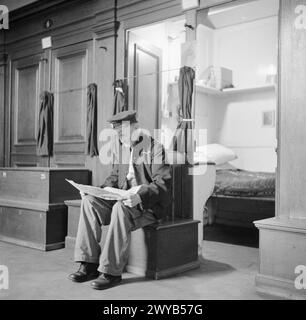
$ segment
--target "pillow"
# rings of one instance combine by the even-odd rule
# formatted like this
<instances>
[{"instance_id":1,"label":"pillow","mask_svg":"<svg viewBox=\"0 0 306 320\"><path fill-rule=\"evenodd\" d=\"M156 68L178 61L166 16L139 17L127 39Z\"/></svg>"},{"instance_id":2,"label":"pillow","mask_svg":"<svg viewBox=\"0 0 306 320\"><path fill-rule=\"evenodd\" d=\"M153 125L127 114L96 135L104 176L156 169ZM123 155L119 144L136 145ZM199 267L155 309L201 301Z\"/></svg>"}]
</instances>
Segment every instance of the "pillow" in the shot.
<instances>
[{"instance_id":1,"label":"pillow","mask_svg":"<svg viewBox=\"0 0 306 320\"><path fill-rule=\"evenodd\" d=\"M226 147L219 144L209 144L209 145L197 147L195 156L199 162L212 162L216 164L217 165L221 165L234 160L238 158L235 152L232 150Z\"/></svg>"}]
</instances>

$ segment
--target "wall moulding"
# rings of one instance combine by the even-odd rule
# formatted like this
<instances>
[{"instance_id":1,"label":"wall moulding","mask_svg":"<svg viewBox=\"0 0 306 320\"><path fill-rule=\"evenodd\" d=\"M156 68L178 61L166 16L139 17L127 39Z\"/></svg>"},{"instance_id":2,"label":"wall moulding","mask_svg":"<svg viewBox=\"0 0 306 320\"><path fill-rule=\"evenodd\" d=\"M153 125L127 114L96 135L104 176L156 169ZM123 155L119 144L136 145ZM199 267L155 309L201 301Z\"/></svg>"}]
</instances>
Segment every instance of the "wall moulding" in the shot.
<instances>
[{"instance_id":1,"label":"wall moulding","mask_svg":"<svg viewBox=\"0 0 306 320\"><path fill-rule=\"evenodd\" d=\"M88 1L73 1L69 0L63 1L55 1L55 5L49 6L43 0L36 4L35 8L30 5L14 11L10 20L10 30L8 30L6 38L6 44L19 46L20 43L28 43L30 41L47 36L63 38L69 34L78 35L79 33L82 38L87 31L89 35L92 39L92 27L109 21L114 21L115 9L113 0L98 0L94 2ZM45 28L45 23L48 19L53 21L52 26L48 29ZM84 41L89 40L81 38L80 41ZM19 16L19 10L23 12ZM57 14L62 11L61 15Z\"/></svg>"},{"instance_id":2,"label":"wall moulding","mask_svg":"<svg viewBox=\"0 0 306 320\"><path fill-rule=\"evenodd\" d=\"M115 37L119 28L120 24L118 21L109 21L109 22L93 26L92 30L95 34L96 35L95 39L98 40L99 40L111 37Z\"/></svg>"},{"instance_id":3,"label":"wall moulding","mask_svg":"<svg viewBox=\"0 0 306 320\"><path fill-rule=\"evenodd\" d=\"M8 58L8 54L5 52L0 52L0 66L5 65L7 64Z\"/></svg>"},{"instance_id":4,"label":"wall moulding","mask_svg":"<svg viewBox=\"0 0 306 320\"><path fill-rule=\"evenodd\" d=\"M233 2L237 2L238 5L238 2L242 2L253 1L251 0L200 0L200 4L199 9L206 9L210 7L211 7L228 3Z\"/></svg>"},{"instance_id":5,"label":"wall moulding","mask_svg":"<svg viewBox=\"0 0 306 320\"><path fill-rule=\"evenodd\" d=\"M160 19L165 19L164 15L165 16L170 15L168 17L176 15L183 14L181 2L182 1L178 0L160 1L153 4L148 1L125 1L119 0L117 8L119 13L117 13L119 21L125 21L142 17L146 17L144 16L150 17L156 15L160 15Z\"/></svg>"}]
</instances>

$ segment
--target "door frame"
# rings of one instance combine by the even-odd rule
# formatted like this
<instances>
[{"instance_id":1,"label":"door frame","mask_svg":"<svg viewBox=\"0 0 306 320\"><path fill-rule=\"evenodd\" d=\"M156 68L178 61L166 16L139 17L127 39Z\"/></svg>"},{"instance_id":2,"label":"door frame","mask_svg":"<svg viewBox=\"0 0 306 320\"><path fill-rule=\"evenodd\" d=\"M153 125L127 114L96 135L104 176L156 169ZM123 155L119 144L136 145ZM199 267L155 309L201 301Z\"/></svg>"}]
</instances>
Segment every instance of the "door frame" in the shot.
<instances>
[{"instance_id":1,"label":"door frame","mask_svg":"<svg viewBox=\"0 0 306 320\"><path fill-rule=\"evenodd\" d=\"M276 131L277 149L275 150L277 158L276 176L275 199L275 216L278 216L280 203L280 178L279 180L280 174L280 159L279 152L281 143L280 139L281 135L280 133L281 113L281 89L280 91L282 74L281 73L281 36L282 32L281 9L281 2L282 0L278 0L279 4L278 19L278 31L277 40L278 44L277 53L277 72L278 70L277 78L277 82L275 86L276 96L276 113L277 117L276 122ZM207 10L211 8L226 4L231 3L235 4L252 2L254 0L205 0L207 1L200 0L200 7L197 11L197 16L200 11Z\"/></svg>"},{"instance_id":2,"label":"door frame","mask_svg":"<svg viewBox=\"0 0 306 320\"><path fill-rule=\"evenodd\" d=\"M161 64L159 59L160 57L152 52L148 51L147 48L143 47L142 45L137 43L133 43L133 68L129 71L129 64L131 61L129 54L130 46L130 35L131 29L126 31L128 40L127 46L126 60L127 58L126 67L126 74L125 79L131 80L127 82L133 83L131 87L131 85L128 86L128 90L133 90L128 92L128 103L132 102L131 95L133 98L131 109L138 111L138 102L134 100L138 92L138 88L137 84L139 80L136 77L132 78L130 77L137 75L138 60L137 51L138 49L147 54L157 59L158 62L156 71L159 73L159 78L161 75ZM162 99L160 94L162 89L162 80L160 77L158 80L157 92L158 100L158 106L156 106L156 110L155 127L156 129L160 129L161 125L162 115L160 110L161 106ZM132 70L132 76L129 72L131 73ZM130 108L130 103L129 106Z\"/></svg>"}]
</instances>

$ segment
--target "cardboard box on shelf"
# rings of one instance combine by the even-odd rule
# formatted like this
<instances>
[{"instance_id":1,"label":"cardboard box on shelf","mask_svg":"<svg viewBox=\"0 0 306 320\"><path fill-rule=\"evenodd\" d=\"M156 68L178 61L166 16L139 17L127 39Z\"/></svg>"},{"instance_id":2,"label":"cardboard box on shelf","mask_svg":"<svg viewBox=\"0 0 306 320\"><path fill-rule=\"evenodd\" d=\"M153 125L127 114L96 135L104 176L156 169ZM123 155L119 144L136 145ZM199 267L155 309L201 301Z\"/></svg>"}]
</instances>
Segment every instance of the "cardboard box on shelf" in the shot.
<instances>
[{"instance_id":1,"label":"cardboard box on shelf","mask_svg":"<svg viewBox=\"0 0 306 320\"><path fill-rule=\"evenodd\" d=\"M233 74L232 70L222 67L221 67L212 66L208 67L204 74L202 79L200 79L200 82L204 84L205 86L213 88L220 90L227 88L232 87L233 83Z\"/></svg>"}]
</instances>

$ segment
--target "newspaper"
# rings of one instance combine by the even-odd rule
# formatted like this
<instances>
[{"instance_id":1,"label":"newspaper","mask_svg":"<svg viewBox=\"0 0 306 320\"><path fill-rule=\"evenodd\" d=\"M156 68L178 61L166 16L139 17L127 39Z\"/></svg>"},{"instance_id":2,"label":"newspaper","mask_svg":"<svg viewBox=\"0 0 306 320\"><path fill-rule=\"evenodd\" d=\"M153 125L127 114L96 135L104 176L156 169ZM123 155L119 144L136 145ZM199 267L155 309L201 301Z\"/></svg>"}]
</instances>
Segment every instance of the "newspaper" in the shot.
<instances>
[{"instance_id":1,"label":"newspaper","mask_svg":"<svg viewBox=\"0 0 306 320\"><path fill-rule=\"evenodd\" d=\"M140 187L141 186L134 187L128 190L125 190L109 187L102 188L88 185L78 184L71 180L65 179L68 182L73 186L81 192L79 193L87 194L95 197L104 199L105 200L109 200L120 201L126 199L129 195L137 193Z\"/></svg>"}]
</instances>

